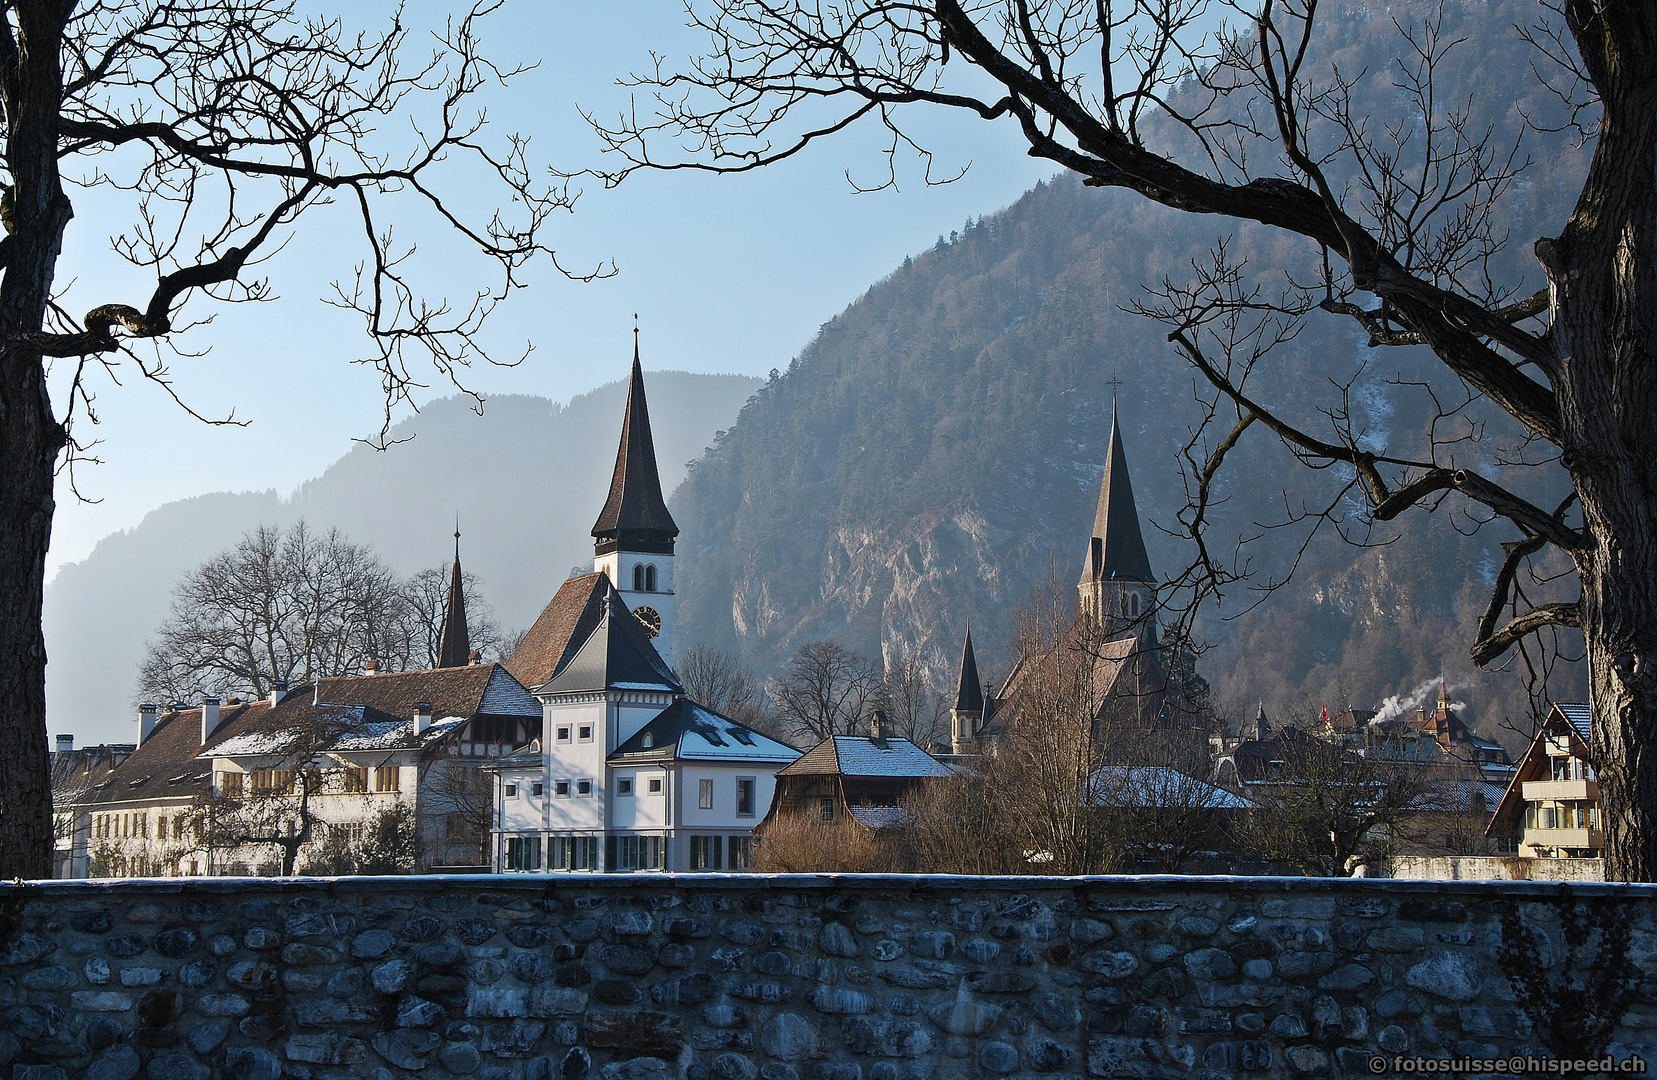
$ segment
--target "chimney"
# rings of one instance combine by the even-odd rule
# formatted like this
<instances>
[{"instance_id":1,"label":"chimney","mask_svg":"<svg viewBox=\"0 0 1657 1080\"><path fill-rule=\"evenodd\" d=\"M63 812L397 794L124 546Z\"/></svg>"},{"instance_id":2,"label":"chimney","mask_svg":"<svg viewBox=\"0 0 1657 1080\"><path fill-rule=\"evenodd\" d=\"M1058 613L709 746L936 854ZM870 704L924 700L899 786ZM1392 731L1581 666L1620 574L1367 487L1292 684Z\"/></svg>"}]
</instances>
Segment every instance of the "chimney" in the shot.
<instances>
[{"instance_id":1,"label":"chimney","mask_svg":"<svg viewBox=\"0 0 1657 1080\"><path fill-rule=\"evenodd\" d=\"M375 676L378 672L378 661L374 658L370 657L363 660L362 665L362 674L365 676Z\"/></svg>"},{"instance_id":2,"label":"chimney","mask_svg":"<svg viewBox=\"0 0 1657 1080\"><path fill-rule=\"evenodd\" d=\"M423 701L416 703L414 721L417 734L423 734L430 728L432 721L432 707L431 703Z\"/></svg>"},{"instance_id":3,"label":"chimney","mask_svg":"<svg viewBox=\"0 0 1657 1080\"><path fill-rule=\"evenodd\" d=\"M273 680L271 686L268 699L270 707L274 708L286 693L288 689L288 683L284 680Z\"/></svg>"},{"instance_id":4,"label":"chimney","mask_svg":"<svg viewBox=\"0 0 1657 1080\"><path fill-rule=\"evenodd\" d=\"M204 746L220 723L220 699L216 697L203 697L202 702L202 735L201 741Z\"/></svg>"},{"instance_id":5,"label":"chimney","mask_svg":"<svg viewBox=\"0 0 1657 1080\"><path fill-rule=\"evenodd\" d=\"M72 752L74 748L74 734L58 734L56 737L56 752L62 754L67 754Z\"/></svg>"},{"instance_id":6,"label":"chimney","mask_svg":"<svg viewBox=\"0 0 1657 1080\"><path fill-rule=\"evenodd\" d=\"M469 665L476 666L481 664L481 652L478 650L471 650L468 657Z\"/></svg>"},{"instance_id":7,"label":"chimney","mask_svg":"<svg viewBox=\"0 0 1657 1080\"><path fill-rule=\"evenodd\" d=\"M140 704L139 712L140 729L139 734L139 746L147 741L153 733L157 724L158 714L158 706L151 703Z\"/></svg>"}]
</instances>

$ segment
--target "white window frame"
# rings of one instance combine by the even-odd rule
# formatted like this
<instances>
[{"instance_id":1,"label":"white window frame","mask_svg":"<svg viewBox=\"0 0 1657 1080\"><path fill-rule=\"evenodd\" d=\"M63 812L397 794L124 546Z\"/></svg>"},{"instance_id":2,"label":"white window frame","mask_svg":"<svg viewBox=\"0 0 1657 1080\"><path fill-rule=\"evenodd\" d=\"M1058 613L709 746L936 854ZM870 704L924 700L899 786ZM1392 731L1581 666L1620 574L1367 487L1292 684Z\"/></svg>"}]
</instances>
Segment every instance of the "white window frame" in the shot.
<instances>
[{"instance_id":1,"label":"white window frame","mask_svg":"<svg viewBox=\"0 0 1657 1080\"><path fill-rule=\"evenodd\" d=\"M557 743L562 744L567 744L572 741L571 734L573 731L573 726L567 724L555 727L555 738Z\"/></svg>"},{"instance_id":2,"label":"white window frame","mask_svg":"<svg viewBox=\"0 0 1657 1080\"><path fill-rule=\"evenodd\" d=\"M736 793L735 798L736 816L740 818L751 818L756 816L758 784L756 776L737 776L736 781ZM748 790L750 801L748 810L742 810L742 792L744 784L749 784Z\"/></svg>"},{"instance_id":3,"label":"white window frame","mask_svg":"<svg viewBox=\"0 0 1657 1080\"><path fill-rule=\"evenodd\" d=\"M578 778L575 782L575 793L577 798L590 798L594 796L594 786L592 778Z\"/></svg>"},{"instance_id":4,"label":"white window frame","mask_svg":"<svg viewBox=\"0 0 1657 1080\"><path fill-rule=\"evenodd\" d=\"M618 797L632 797L634 793L633 790L633 779L629 777L619 777L616 782L616 793Z\"/></svg>"},{"instance_id":5,"label":"white window frame","mask_svg":"<svg viewBox=\"0 0 1657 1080\"><path fill-rule=\"evenodd\" d=\"M714 781L710 779L700 779L698 785L698 809L709 811L714 810Z\"/></svg>"},{"instance_id":6,"label":"white window frame","mask_svg":"<svg viewBox=\"0 0 1657 1080\"><path fill-rule=\"evenodd\" d=\"M647 794L660 796L664 794L664 777L661 775L655 775L647 777Z\"/></svg>"},{"instance_id":7,"label":"white window frame","mask_svg":"<svg viewBox=\"0 0 1657 1080\"><path fill-rule=\"evenodd\" d=\"M554 790L556 798L570 798L572 789L570 780L566 779L554 780Z\"/></svg>"},{"instance_id":8,"label":"white window frame","mask_svg":"<svg viewBox=\"0 0 1657 1080\"><path fill-rule=\"evenodd\" d=\"M594 725L590 724L577 725L577 741L583 743L590 743L594 741Z\"/></svg>"}]
</instances>

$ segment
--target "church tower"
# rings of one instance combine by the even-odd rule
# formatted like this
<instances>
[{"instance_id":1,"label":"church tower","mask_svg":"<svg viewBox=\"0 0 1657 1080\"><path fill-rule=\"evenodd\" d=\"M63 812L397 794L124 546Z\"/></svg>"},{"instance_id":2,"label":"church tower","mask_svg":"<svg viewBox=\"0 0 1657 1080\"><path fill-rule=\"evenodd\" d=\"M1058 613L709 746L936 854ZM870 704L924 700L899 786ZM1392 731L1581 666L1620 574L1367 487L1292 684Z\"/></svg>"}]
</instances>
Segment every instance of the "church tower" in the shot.
<instances>
[{"instance_id":1,"label":"church tower","mask_svg":"<svg viewBox=\"0 0 1657 1080\"><path fill-rule=\"evenodd\" d=\"M460 532L457 525L455 535L455 555L438 654L437 668L466 667L470 662L471 650L469 641L459 549Z\"/></svg>"},{"instance_id":2,"label":"church tower","mask_svg":"<svg viewBox=\"0 0 1657 1080\"><path fill-rule=\"evenodd\" d=\"M1157 586L1147 556L1113 402L1110 441L1092 535L1089 542L1079 587L1081 610L1100 623L1108 640L1130 632L1155 638L1155 624L1152 615Z\"/></svg>"},{"instance_id":3,"label":"church tower","mask_svg":"<svg viewBox=\"0 0 1657 1080\"><path fill-rule=\"evenodd\" d=\"M595 571L606 574L619 594L619 598L644 626L659 654L670 666L673 662L674 590L674 543L679 531L666 506L658 474L639 355L637 327L635 331L635 348L621 436L608 498L591 532L595 540Z\"/></svg>"},{"instance_id":4,"label":"church tower","mask_svg":"<svg viewBox=\"0 0 1657 1080\"><path fill-rule=\"evenodd\" d=\"M983 719L984 698L969 626L965 638L961 662L957 697L951 713L951 749L954 754L972 753L977 733Z\"/></svg>"}]
</instances>

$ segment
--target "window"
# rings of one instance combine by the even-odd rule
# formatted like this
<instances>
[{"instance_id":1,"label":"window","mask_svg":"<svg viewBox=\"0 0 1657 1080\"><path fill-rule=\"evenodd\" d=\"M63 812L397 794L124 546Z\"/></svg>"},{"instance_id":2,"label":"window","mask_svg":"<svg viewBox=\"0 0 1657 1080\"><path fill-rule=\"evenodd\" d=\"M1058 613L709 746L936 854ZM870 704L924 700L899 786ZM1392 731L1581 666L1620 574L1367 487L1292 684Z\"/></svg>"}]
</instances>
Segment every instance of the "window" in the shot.
<instances>
[{"instance_id":1,"label":"window","mask_svg":"<svg viewBox=\"0 0 1657 1080\"><path fill-rule=\"evenodd\" d=\"M755 815L755 795L756 781L752 778L738 778L736 782L736 812L738 817L751 817Z\"/></svg>"},{"instance_id":2,"label":"window","mask_svg":"<svg viewBox=\"0 0 1657 1080\"><path fill-rule=\"evenodd\" d=\"M511 871L539 871L541 864L541 842L538 836L507 837L504 869Z\"/></svg>"},{"instance_id":3,"label":"window","mask_svg":"<svg viewBox=\"0 0 1657 1080\"><path fill-rule=\"evenodd\" d=\"M593 727L590 725L580 725L578 729L578 740L582 742L591 742L593 739Z\"/></svg>"},{"instance_id":4,"label":"window","mask_svg":"<svg viewBox=\"0 0 1657 1080\"><path fill-rule=\"evenodd\" d=\"M819 799L819 808L821 820L828 821L834 820L834 800L830 797L824 797Z\"/></svg>"},{"instance_id":5,"label":"window","mask_svg":"<svg viewBox=\"0 0 1657 1080\"><path fill-rule=\"evenodd\" d=\"M569 798L571 793L569 780L557 780L554 784L554 789L555 797L562 798Z\"/></svg>"},{"instance_id":6,"label":"window","mask_svg":"<svg viewBox=\"0 0 1657 1080\"><path fill-rule=\"evenodd\" d=\"M645 570L643 565L635 565L633 569L633 591L644 591L646 587L645 580Z\"/></svg>"},{"instance_id":7,"label":"window","mask_svg":"<svg viewBox=\"0 0 1657 1080\"><path fill-rule=\"evenodd\" d=\"M752 870L752 838L748 836L730 836L728 846L728 870Z\"/></svg>"},{"instance_id":8,"label":"window","mask_svg":"<svg viewBox=\"0 0 1657 1080\"><path fill-rule=\"evenodd\" d=\"M1128 597L1128 613L1130 617L1136 617L1139 615L1140 603L1140 596L1136 593L1130 593Z\"/></svg>"},{"instance_id":9,"label":"window","mask_svg":"<svg viewBox=\"0 0 1657 1080\"><path fill-rule=\"evenodd\" d=\"M556 728L556 741L560 743L569 743L571 740L571 727L567 725L561 725Z\"/></svg>"},{"instance_id":10,"label":"window","mask_svg":"<svg viewBox=\"0 0 1657 1080\"><path fill-rule=\"evenodd\" d=\"M366 767L348 767L342 770L342 790L346 793L366 793L368 789L368 771Z\"/></svg>"},{"instance_id":11,"label":"window","mask_svg":"<svg viewBox=\"0 0 1657 1080\"><path fill-rule=\"evenodd\" d=\"M167 839L168 825L168 820L164 815L158 819L156 839L161 840Z\"/></svg>"},{"instance_id":12,"label":"window","mask_svg":"<svg viewBox=\"0 0 1657 1080\"><path fill-rule=\"evenodd\" d=\"M691 870L722 870L722 836L691 836Z\"/></svg>"},{"instance_id":13,"label":"window","mask_svg":"<svg viewBox=\"0 0 1657 1080\"><path fill-rule=\"evenodd\" d=\"M504 785L504 798L513 799L517 798L518 792L518 785L514 783L508 783Z\"/></svg>"},{"instance_id":14,"label":"window","mask_svg":"<svg viewBox=\"0 0 1657 1080\"><path fill-rule=\"evenodd\" d=\"M578 797L590 797L593 792L593 784L591 779L580 779L576 781L576 793Z\"/></svg>"},{"instance_id":15,"label":"window","mask_svg":"<svg viewBox=\"0 0 1657 1080\"><path fill-rule=\"evenodd\" d=\"M645 571L644 590L650 592L655 592L657 589L657 569L653 564L646 566Z\"/></svg>"},{"instance_id":16,"label":"window","mask_svg":"<svg viewBox=\"0 0 1657 1080\"><path fill-rule=\"evenodd\" d=\"M606 869L619 872L643 870L659 870L664 868L665 840L656 836L634 836L625 835L606 838Z\"/></svg>"},{"instance_id":17,"label":"window","mask_svg":"<svg viewBox=\"0 0 1657 1080\"><path fill-rule=\"evenodd\" d=\"M518 733L517 719L512 717L481 716L473 719L470 724L470 737L472 741L494 744L516 744Z\"/></svg>"},{"instance_id":18,"label":"window","mask_svg":"<svg viewBox=\"0 0 1657 1080\"><path fill-rule=\"evenodd\" d=\"M649 794L661 794L663 790L663 778L659 776L653 776L648 779L648 785L647 789Z\"/></svg>"},{"instance_id":19,"label":"window","mask_svg":"<svg viewBox=\"0 0 1657 1080\"><path fill-rule=\"evenodd\" d=\"M641 745L645 748L652 748L654 745L654 736L652 732L646 731L641 738Z\"/></svg>"},{"instance_id":20,"label":"window","mask_svg":"<svg viewBox=\"0 0 1657 1080\"><path fill-rule=\"evenodd\" d=\"M336 841L345 844L358 845L363 842L365 834L365 823L360 822L335 823L329 827L330 834Z\"/></svg>"},{"instance_id":21,"label":"window","mask_svg":"<svg viewBox=\"0 0 1657 1080\"><path fill-rule=\"evenodd\" d=\"M567 871L597 869L598 855L598 838L589 836L551 837L548 842L548 870Z\"/></svg>"},{"instance_id":22,"label":"window","mask_svg":"<svg viewBox=\"0 0 1657 1080\"><path fill-rule=\"evenodd\" d=\"M542 796L544 793L544 787L543 783L537 782L532 785L532 790L531 794L534 796Z\"/></svg>"},{"instance_id":23,"label":"window","mask_svg":"<svg viewBox=\"0 0 1657 1080\"><path fill-rule=\"evenodd\" d=\"M382 793L394 793L399 791L400 771L399 766L382 766L375 769L375 791Z\"/></svg>"},{"instance_id":24,"label":"window","mask_svg":"<svg viewBox=\"0 0 1657 1080\"><path fill-rule=\"evenodd\" d=\"M249 785L253 796L274 796L291 794L293 790L294 774L292 770L282 769L263 769L249 773Z\"/></svg>"},{"instance_id":25,"label":"window","mask_svg":"<svg viewBox=\"0 0 1657 1080\"><path fill-rule=\"evenodd\" d=\"M703 779L699 781L698 809L709 810L714 808L714 782L710 779Z\"/></svg>"},{"instance_id":26,"label":"window","mask_svg":"<svg viewBox=\"0 0 1657 1080\"><path fill-rule=\"evenodd\" d=\"M633 795L633 780L625 778L621 778L617 780L617 793L618 797L626 797Z\"/></svg>"}]
</instances>

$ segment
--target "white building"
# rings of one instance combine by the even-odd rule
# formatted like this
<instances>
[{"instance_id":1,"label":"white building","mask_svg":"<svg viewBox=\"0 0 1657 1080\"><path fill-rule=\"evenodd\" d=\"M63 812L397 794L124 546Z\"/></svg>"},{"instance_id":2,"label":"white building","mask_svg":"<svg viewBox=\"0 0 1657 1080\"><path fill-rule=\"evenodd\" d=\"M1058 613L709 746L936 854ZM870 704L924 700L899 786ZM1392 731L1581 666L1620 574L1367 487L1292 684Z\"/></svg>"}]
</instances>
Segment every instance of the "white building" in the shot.
<instances>
[{"instance_id":1,"label":"white building","mask_svg":"<svg viewBox=\"0 0 1657 1080\"><path fill-rule=\"evenodd\" d=\"M690 701L671 668L674 623L673 556L677 528L665 505L657 473L637 342L624 423L609 495L595 526L595 572L567 579L505 665L543 704L542 739L487 766L495 775L495 864L498 871L747 869L751 851L750 830L770 804L775 771L798 757L797 751Z\"/></svg>"}]
</instances>

